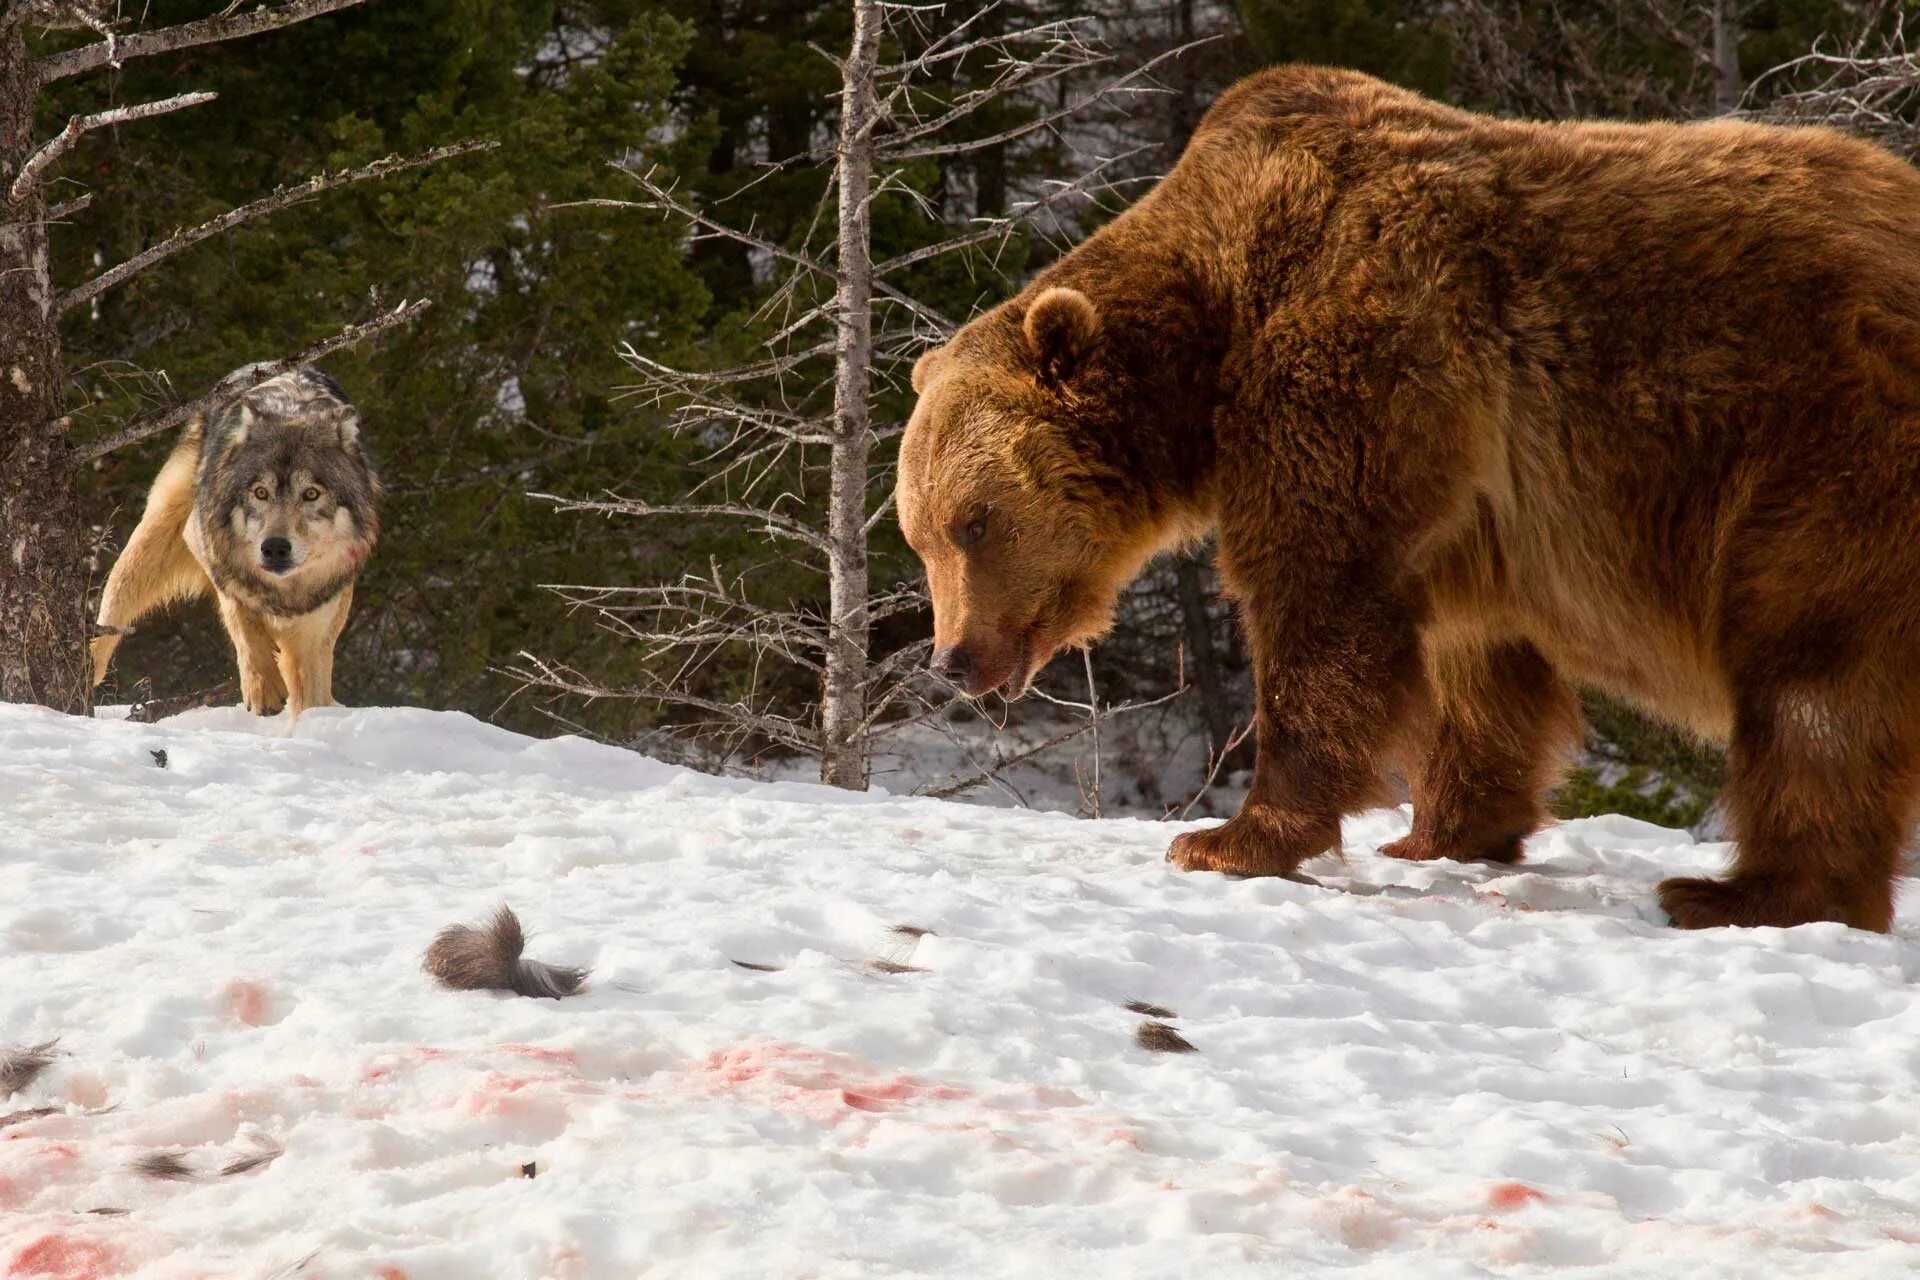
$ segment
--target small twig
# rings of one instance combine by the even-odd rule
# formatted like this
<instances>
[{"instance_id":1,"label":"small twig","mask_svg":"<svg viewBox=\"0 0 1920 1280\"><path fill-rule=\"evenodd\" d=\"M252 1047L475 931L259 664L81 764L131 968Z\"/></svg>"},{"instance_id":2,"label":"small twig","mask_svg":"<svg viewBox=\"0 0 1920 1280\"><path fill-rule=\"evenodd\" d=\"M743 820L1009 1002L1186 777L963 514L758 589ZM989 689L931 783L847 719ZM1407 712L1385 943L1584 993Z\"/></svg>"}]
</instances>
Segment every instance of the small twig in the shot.
<instances>
[{"instance_id":1,"label":"small twig","mask_svg":"<svg viewBox=\"0 0 1920 1280\"><path fill-rule=\"evenodd\" d=\"M1253 731L1256 723L1250 719L1245 726L1230 737L1217 753L1210 752L1210 762L1208 771L1199 788L1191 799L1179 811L1180 820L1186 820L1192 810L1211 789L1223 764L1232 753Z\"/></svg>"}]
</instances>

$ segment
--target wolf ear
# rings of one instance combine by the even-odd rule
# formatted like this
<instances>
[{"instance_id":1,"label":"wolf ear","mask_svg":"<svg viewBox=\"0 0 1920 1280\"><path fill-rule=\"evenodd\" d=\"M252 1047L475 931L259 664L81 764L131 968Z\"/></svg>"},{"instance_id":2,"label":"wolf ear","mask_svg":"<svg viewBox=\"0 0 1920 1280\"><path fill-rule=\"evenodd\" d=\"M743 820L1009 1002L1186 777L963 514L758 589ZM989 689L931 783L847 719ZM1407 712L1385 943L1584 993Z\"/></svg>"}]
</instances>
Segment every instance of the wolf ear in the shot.
<instances>
[{"instance_id":1,"label":"wolf ear","mask_svg":"<svg viewBox=\"0 0 1920 1280\"><path fill-rule=\"evenodd\" d=\"M1055 286L1043 290L1028 307L1024 322L1024 331L1038 363L1040 381L1055 387L1071 378L1092 352L1099 339L1100 318L1093 302L1084 293L1071 288Z\"/></svg>"},{"instance_id":2,"label":"wolf ear","mask_svg":"<svg viewBox=\"0 0 1920 1280\"><path fill-rule=\"evenodd\" d=\"M343 448L350 450L357 448L360 436L360 421L356 410L348 408L331 415L337 431L338 444Z\"/></svg>"},{"instance_id":3,"label":"wolf ear","mask_svg":"<svg viewBox=\"0 0 1920 1280\"><path fill-rule=\"evenodd\" d=\"M230 446L236 446L246 441L255 422L255 416L249 404L243 399L236 404L229 421L226 437Z\"/></svg>"},{"instance_id":4,"label":"wolf ear","mask_svg":"<svg viewBox=\"0 0 1920 1280\"><path fill-rule=\"evenodd\" d=\"M924 393L928 384L938 371L939 367L946 359L945 347L934 347L927 350L917 359L911 374L911 387L916 394Z\"/></svg>"}]
</instances>

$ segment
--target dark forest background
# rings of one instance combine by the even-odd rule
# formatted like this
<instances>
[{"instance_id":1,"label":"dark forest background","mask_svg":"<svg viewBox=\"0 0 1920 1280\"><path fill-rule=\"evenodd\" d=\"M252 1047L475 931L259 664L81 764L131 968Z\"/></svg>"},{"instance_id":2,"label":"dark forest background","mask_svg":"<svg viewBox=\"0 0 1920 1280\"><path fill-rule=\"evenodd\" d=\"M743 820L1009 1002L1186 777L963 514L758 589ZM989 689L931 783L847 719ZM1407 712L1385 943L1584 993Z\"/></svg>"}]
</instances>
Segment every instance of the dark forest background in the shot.
<instances>
[{"instance_id":1,"label":"dark forest background","mask_svg":"<svg viewBox=\"0 0 1920 1280\"><path fill-rule=\"evenodd\" d=\"M77 436L99 435L134 412L204 387L235 366L298 349L402 298L435 299L424 320L327 363L360 404L388 492L383 543L362 583L338 662L342 700L455 708L535 733L570 725L616 741L649 744L670 712L646 700L569 701L522 690L499 670L521 651L536 651L616 685L631 684L650 656L541 584L665 581L716 558L761 557L759 590L798 599L820 594L817 570L769 556L748 531L694 522L622 522L555 510L529 493L680 495L698 483L702 443L666 432L660 410L621 394L634 380L619 346L680 366L714 367L748 357L765 334L769 265L738 245L693 243L662 217L569 203L635 194L609 161L659 165L690 195L776 243L806 235L829 166L803 159L832 135L839 73L821 51L847 47L848 6L826 0L377 0L256 40L197 49L56 87L47 119L196 86L221 93L212 107L86 136L66 172L96 198L54 232L57 276L79 280L168 234L303 176L475 136L498 140L498 149L331 194L205 243L66 320ZM1484 0L1119 0L1006 5L1008 24L1090 15L1115 61L1089 78L1207 40L1154 70L1159 93L1125 95L1063 125L924 165L915 198L876 202L875 254L888 257L947 235L1103 158L1122 157L1104 194L993 251L939 260L912 282L914 295L961 319L1001 298L1170 163L1206 104L1236 77L1276 61L1351 65L1472 108L1537 117L1691 117L1762 108L1792 81L1761 74L1826 41L1849 41L1888 10L1826 0L1515 2ZM1097 660L1103 697L1149 699L1191 682L1177 712L1224 738L1247 701L1239 642L1198 560L1155 567ZM1590 759L1561 797L1567 809L1624 809L1675 822L1699 822L1715 788L1715 756L1596 701ZM123 647L105 702L210 687L231 673L212 610L194 607L143 630ZM159 437L96 462L86 480L103 575L171 441ZM1067 81L969 119L979 138L1087 88ZM914 582L918 568L884 521L873 545L876 587ZM153 25L217 13L225 0L154 0ZM926 630L926 617L906 614L884 624L882 647ZM874 406L879 420L904 418L910 398L890 390ZM699 676L720 686L738 677L721 658ZM802 707L817 689L797 678L786 696Z\"/></svg>"}]
</instances>

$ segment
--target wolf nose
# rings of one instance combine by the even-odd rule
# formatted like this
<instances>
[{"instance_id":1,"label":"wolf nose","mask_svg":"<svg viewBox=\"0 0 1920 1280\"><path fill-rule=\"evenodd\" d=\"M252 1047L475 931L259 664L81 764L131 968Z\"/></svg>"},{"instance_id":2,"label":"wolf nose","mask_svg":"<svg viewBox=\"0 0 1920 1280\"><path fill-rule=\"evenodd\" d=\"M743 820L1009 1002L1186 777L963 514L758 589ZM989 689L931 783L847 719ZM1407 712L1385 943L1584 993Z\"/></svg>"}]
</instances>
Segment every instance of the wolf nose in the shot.
<instances>
[{"instance_id":1,"label":"wolf nose","mask_svg":"<svg viewBox=\"0 0 1920 1280\"><path fill-rule=\"evenodd\" d=\"M260 549L263 560L270 562L283 562L291 558L292 545L289 539L282 537L269 537L262 541Z\"/></svg>"},{"instance_id":2,"label":"wolf nose","mask_svg":"<svg viewBox=\"0 0 1920 1280\"><path fill-rule=\"evenodd\" d=\"M935 674L952 682L961 683L973 672L976 664L972 652L962 646L952 646L935 654L932 663L932 669Z\"/></svg>"}]
</instances>

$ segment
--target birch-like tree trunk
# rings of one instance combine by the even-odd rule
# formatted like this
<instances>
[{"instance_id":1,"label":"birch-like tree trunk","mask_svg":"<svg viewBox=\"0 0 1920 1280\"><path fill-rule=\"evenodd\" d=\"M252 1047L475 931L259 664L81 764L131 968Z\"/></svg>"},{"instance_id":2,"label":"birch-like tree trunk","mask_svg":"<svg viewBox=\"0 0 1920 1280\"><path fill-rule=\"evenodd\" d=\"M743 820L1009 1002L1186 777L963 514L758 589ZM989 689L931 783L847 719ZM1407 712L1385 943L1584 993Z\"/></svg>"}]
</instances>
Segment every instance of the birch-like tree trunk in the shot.
<instances>
[{"instance_id":1,"label":"birch-like tree trunk","mask_svg":"<svg viewBox=\"0 0 1920 1280\"><path fill-rule=\"evenodd\" d=\"M60 408L62 368L49 268L46 203L41 182L19 178L36 149L35 108L40 89L38 69L27 52L25 15L17 11L0 15L0 701L38 703L77 715L90 710L91 688L85 663L87 567L76 478Z\"/></svg>"},{"instance_id":2,"label":"birch-like tree trunk","mask_svg":"<svg viewBox=\"0 0 1920 1280\"><path fill-rule=\"evenodd\" d=\"M1739 109L1746 87L1740 70L1739 47L1741 20L1739 0L1713 0L1711 11L1711 54L1714 84L1714 109L1716 114L1725 115Z\"/></svg>"},{"instance_id":3,"label":"birch-like tree trunk","mask_svg":"<svg viewBox=\"0 0 1920 1280\"><path fill-rule=\"evenodd\" d=\"M828 532L830 634L823 681L821 775L823 783L862 790L868 783L869 754L864 739L866 672L869 632L869 590L866 522L868 471L872 441L869 406L873 352L871 314L873 290L870 208L876 110L875 80L882 23L878 0L854 0L854 36L843 70L842 109L839 133L836 341Z\"/></svg>"}]
</instances>

